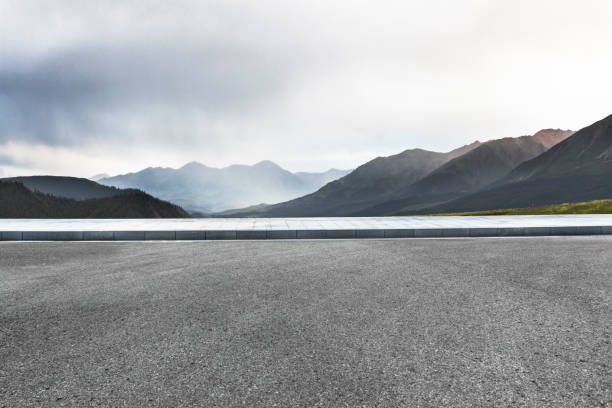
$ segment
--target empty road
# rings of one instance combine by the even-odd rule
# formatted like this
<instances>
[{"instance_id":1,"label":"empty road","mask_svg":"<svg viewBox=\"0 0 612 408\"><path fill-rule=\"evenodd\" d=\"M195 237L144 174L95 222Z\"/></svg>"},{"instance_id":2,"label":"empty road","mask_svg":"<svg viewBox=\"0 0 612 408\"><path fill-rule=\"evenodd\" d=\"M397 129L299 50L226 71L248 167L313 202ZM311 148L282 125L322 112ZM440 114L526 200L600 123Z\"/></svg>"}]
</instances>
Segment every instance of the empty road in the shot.
<instances>
[{"instance_id":1,"label":"empty road","mask_svg":"<svg viewBox=\"0 0 612 408\"><path fill-rule=\"evenodd\" d=\"M140 242L124 243L106 242L0 243L0 407L98 406L119 407L313 406L330 407L469 407L474 406L561 407L612 407L612 237L567 237L281 241Z\"/></svg>"}]
</instances>

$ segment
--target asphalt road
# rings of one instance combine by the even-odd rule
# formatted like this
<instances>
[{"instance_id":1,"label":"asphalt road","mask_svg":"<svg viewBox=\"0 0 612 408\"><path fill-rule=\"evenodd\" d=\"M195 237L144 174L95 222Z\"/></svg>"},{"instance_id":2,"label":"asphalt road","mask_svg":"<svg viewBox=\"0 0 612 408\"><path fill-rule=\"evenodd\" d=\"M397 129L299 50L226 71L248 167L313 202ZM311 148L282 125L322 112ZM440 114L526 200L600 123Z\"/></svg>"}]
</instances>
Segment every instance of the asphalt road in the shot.
<instances>
[{"instance_id":1,"label":"asphalt road","mask_svg":"<svg viewBox=\"0 0 612 408\"><path fill-rule=\"evenodd\" d=\"M44 406L177 407L187 406L456 407L487 406L572 407L612 406L612 237L551 237L527 238L292 241L100 243L0 243L0 407Z\"/></svg>"}]
</instances>

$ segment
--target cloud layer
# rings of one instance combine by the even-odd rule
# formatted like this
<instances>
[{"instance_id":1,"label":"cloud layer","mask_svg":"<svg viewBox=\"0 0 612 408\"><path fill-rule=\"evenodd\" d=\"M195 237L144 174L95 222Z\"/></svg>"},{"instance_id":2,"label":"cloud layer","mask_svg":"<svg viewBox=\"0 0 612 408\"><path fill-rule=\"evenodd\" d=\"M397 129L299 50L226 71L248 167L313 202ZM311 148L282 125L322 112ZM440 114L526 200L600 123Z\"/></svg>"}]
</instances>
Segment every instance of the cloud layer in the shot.
<instances>
[{"instance_id":1,"label":"cloud layer","mask_svg":"<svg viewBox=\"0 0 612 408\"><path fill-rule=\"evenodd\" d=\"M46 172L87 176L96 172L117 173L151 165L178 165L193 159L217 166L271 159L293 170L319 170L329 167L352 167L376 156L414 147L447 150L470 141L533 133L543 127L579 128L612 112L606 87L612 67L612 57L607 50L612 31L609 23L612 11L609 1L562 2L554 1L363 1L180 1L176 2L110 1L90 2L25 0L0 4L0 165L6 173ZM61 163L52 161L53 155L72 158Z\"/></svg>"}]
</instances>

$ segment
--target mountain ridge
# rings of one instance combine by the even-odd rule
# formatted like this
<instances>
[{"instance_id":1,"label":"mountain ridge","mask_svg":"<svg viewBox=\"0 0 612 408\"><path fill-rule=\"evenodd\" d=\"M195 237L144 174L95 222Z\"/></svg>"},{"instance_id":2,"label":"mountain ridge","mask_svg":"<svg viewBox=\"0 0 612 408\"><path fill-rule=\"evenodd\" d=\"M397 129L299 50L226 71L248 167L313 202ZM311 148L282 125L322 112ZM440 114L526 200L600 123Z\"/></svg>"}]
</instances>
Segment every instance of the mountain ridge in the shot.
<instances>
[{"instance_id":1,"label":"mountain ridge","mask_svg":"<svg viewBox=\"0 0 612 408\"><path fill-rule=\"evenodd\" d=\"M176 205L158 199L140 191L129 190L116 195L79 200L71 198L57 196L29 189L22 182L10 181L0 181L0 217L5 218L189 218L189 214Z\"/></svg>"},{"instance_id":2,"label":"mountain ridge","mask_svg":"<svg viewBox=\"0 0 612 408\"><path fill-rule=\"evenodd\" d=\"M523 207L558 204L565 202L588 201L612 197L612 157L607 154L612 148L612 114L605 118L577 131L571 136L551 148L544 153L519 165L506 176L488 188L430 208L431 212L485 211L498 208Z\"/></svg>"},{"instance_id":3,"label":"mountain ridge","mask_svg":"<svg viewBox=\"0 0 612 408\"><path fill-rule=\"evenodd\" d=\"M0 182L22 182L28 189L60 197L64 197L79 200L98 198L111 197L117 195L123 194L127 191L118 188L104 185L86 178L63 176L56 176L41 175L37 176L25 176L0 178Z\"/></svg>"},{"instance_id":4,"label":"mountain ridge","mask_svg":"<svg viewBox=\"0 0 612 408\"><path fill-rule=\"evenodd\" d=\"M355 215L371 215L381 213L394 213L401 210L420 212L422 208L427 208L433 204L442 203L479 190L496 182L505 176L520 164L541 154L548 150L546 146L553 146L568 137L572 132L560 130L548 129L537 132L532 136L509 137L490 140L470 151L444 164L427 176L412 185L398 198L365 210Z\"/></svg>"},{"instance_id":5,"label":"mountain ridge","mask_svg":"<svg viewBox=\"0 0 612 408\"><path fill-rule=\"evenodd\" d=\"M137 188L156 196L176 203L194 213L208 213L212 211L221 211L269 202L283 201L312 192L328 182L347 173L349 171L333 169L321 173L291 172L268 160L264 160L251 165L236 164L220 168L210 167L194 160L178 168L147 168L140 171L116 176L99 180L103 184L121 188Z\"/></svg>"},{"instance_id":6,"label":"mountain ridge","mask_svg":"<svg viewBox=\"0 0 612 408\"><path fill-rule=\"evenodd\" d=\"M357 212L377 204L386 199L392 199L394 192L402 190L431 172L446 162L478 147L482 144L477 141L445 153L433 152L418 148L405 150L397 154L384 157L378 157L365 163L343 177L329 183L312 193L296 199L259 209L255 214L237 210L230 212L236 216L248 216L257 215L278 217L283 216L342 216L352 212Z\"/></svg>"},{"instance_id":7,"label":"mountain ridge","mask_svg":"<svg viewBox=\"0 0 612 408\"><path fill-rule=\"evenodd\" d=\"M374 216L395 213L401 210L418 212L422 209L448 201L488 186L503 177L523 162L538 156L571 135L572 131L551 128L538 131L533 135L489 140L483 143L477 141L445 153L428 152L422 149L410 149L388 157L378 157L362 165L347 175L306 196L266 207L260 206L251 211L233 210L225 213L237 216Z\"/></svg>"}]
</instances>

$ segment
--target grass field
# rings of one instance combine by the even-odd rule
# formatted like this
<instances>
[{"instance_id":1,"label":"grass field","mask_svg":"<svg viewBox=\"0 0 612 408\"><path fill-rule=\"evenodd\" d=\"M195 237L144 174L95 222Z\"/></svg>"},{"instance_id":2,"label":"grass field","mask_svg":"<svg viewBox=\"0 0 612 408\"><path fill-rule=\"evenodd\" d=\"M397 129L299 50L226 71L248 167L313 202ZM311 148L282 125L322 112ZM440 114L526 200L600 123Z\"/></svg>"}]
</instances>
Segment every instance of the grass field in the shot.
<instances>
[{"instance_id":1,"label":"grass field","mask_svg":"<svg viewBox=\"0 0 612 408\"><path fill-rule=\"evenodd\" d=\"M470 212L450 213L430 214L434 216L442 216L455 215L459 216L492 215L536 215L559 214L608 214L612 213L612 198L605 200L597 200L585 202L571 203L566 203L554 205L534 207L524 208L517 208Z\"/></svg>"}]
</instances>

